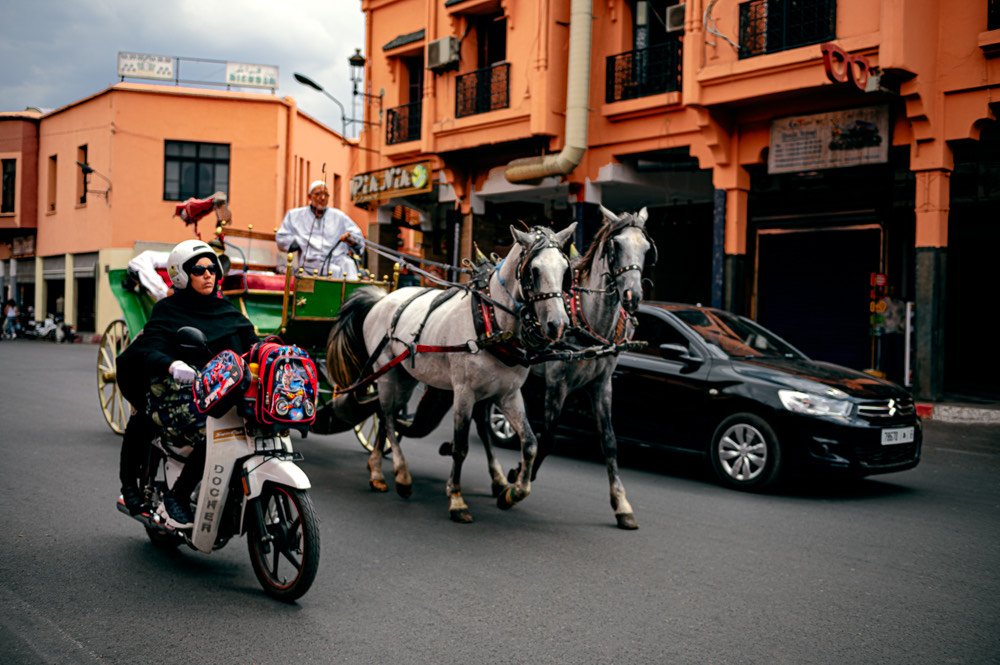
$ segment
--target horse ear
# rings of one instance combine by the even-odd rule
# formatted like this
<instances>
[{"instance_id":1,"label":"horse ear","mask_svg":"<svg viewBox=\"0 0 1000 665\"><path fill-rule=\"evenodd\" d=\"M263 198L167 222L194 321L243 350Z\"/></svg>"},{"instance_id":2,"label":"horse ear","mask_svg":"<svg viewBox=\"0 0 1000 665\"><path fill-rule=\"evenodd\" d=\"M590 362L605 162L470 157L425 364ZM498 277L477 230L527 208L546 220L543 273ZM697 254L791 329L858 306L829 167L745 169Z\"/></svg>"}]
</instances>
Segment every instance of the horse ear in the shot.
<instances>
[{"instance_id":1,"label":"horse ear","mask_svg":"<svg viewBox=\"0 0 1000 665\"><path fill-rule=\"evenodd\" d=\"M520 244L524 247L529 247L531 244L531 236L528 234L520 231L511 224L510 228L512 235L516 242Z\"/></svg>"},{"instance_id":2,"label":"horse ear","mask_svg":"<svg viewBox=\"0 0 1000 665\"><path fill-rule=\"evenodd\" d=\"M620 216L616 215L602 205L599 204L599 207L604 217L613 222L617 222L620 221Z\"/></svg>"},{"instance_id":3,"label":"horse ear","mask_svg":"<svg viewBox=\"0 0 1000 665\"><path fill-rule=\"evenodd\" d=\"M648 209L644 206L638 214L638 220L640 221L640 225L644 225L648 218Z\"/></svg>"},{"instance_id":4,"label":"horse ear","mask_svg":"<svg viewBox=\"0 0 1000 665\"><path fill-rule=\"evenodd\" d=\"M574 235L577 222L573 222L570 226L556 234L556 240L559 246L564 248L566 244L571 241Z\"/></svg>"}]
</instances>

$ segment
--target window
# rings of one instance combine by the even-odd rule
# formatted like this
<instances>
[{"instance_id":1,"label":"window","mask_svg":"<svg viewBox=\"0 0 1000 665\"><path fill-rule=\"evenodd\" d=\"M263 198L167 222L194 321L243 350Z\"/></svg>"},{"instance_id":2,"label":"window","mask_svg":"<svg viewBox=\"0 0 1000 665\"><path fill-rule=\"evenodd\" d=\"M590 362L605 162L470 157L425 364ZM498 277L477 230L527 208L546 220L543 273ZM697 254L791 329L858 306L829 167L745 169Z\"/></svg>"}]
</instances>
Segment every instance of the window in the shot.
<instances>
[{"instance_id":1,"label":"window","mask_svg":"<svg viewBox=\"0 0 1000 665\"><path fill-rule=\"evenodd\" d=\"M50 212L55 211L56 207L57 179L57 156L53 155L49 157L48 168L48 179L47 206L46 210Z\"/></svg>"},{"instance_id":2,"label":"window","mask_svg":"<svg viewBox=\"0 0 1000 665\"><path fill-rule=\"evenodd\" d=\"M0 183L0 213L15 213L16 159L2 159L2 183Z\"/></svg>"},{"instance_id":3,"label":"window","mask_svg":"<svg viewBox=\"0 0 1000 665\"><path fill-rule=\"evenodd\" d=\"M750 0L739 4L740 58L782 51L806 45L829 41L836 38L836 0Z\"/></svg>"},{"instance_id":4,"label":"window","mask_svg":"<svg viewBox=\"0 0 1000 665\"><path fill-rule=\"evenodd\" d=\"M424 65L422 56L401 58L401 62L406 72L406 82L403 92L403 99L407 100L403 105L388 110L388 115L386 143L390 145L419 139L421 134L421 113L423 90L423 79Z\"/></svg>"},{"instance_id":5,"label":"window","mask_svg":"<svg viewBox=\"0 0 1000 665\"><path fill-rule=\"evenodd\" d=\"M164 200L182 201L191 198L207 198L217 191L228 192L230 148L229 144L202 143L166 140L165 145Z\"/></svg>"},{"instance_id":6,"label":"window","mask_svg":"<svg viewBox=\"0 0 1000 665\"><path fill-rule=\"evenodd\" d=\"M78 168L77 183L77 195L79 204L86 204L87 200L87 176L82 168ZM87 157L87 145L78 146L77 155L77 162L81 164L88 164Z\"/></svg>"}]
</instances>

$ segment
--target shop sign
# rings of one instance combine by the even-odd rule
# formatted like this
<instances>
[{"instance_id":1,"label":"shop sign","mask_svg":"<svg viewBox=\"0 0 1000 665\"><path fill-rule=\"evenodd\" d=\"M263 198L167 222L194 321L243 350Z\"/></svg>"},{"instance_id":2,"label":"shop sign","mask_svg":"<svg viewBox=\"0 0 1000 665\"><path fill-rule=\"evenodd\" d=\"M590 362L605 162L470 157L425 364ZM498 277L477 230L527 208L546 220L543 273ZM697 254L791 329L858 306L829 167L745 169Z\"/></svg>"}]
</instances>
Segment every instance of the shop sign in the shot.
<instances>
[{"instance_id":1,"label":"shop sign","mask_svg":"<svg viewBox=\"0 0 1000 665\"><path fill-rule=\"evenodd\" d=\"M772 120L768 164L768 172L773 174L835 168L888 162L889 140L889 106L877 106L781 118Z\"/></svg>"},{"instance_id":2,"label":"shop sign","mask_svg":"<svg viewBox=\"0 0 1000 665\"><path fill-rule=\"evenodd\" d=\"M118 52L118 75L122 77L141 78L158 80L173 81L175 77L175 58L167 56L120 52Z\"/></svg>"},{"instance_id":3,"label":"shop sign","mask_svg":"<svg viewBox=\"0 0 1000 665\"><path fill-rule=\"evenodd\" d=\"M242 87L253 87L274 89L278 88L279 70L277 66L260 65L226 62L226 84Z\"/></svg>"},{"instance_id":4,"label":"shop sign","mask_svg":"<svg viewBox=\"0 0 1000 665\"><path fill-rule=\"evenodd\" d=\"M351 180L351 199L354 204L428 192L432 190L431 172L431 162L425 161L406 165L390 167L353 176Z\"/></svg>"}]
</instances>

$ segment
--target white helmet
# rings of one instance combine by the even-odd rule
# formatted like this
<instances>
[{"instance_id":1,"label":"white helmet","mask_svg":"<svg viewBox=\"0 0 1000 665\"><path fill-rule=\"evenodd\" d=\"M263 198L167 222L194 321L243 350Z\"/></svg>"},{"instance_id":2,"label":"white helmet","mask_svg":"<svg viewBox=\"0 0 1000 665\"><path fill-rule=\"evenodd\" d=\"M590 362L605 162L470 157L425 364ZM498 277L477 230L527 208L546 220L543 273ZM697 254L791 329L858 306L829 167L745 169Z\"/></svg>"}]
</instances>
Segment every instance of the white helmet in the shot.
<instances>
[{"instance_id":1,"label":"white helmet","mask_svg":"<svg viewBox=\"0 0 1000 665\"><path fill-rule=\"evenodd\" d=\"M219 281L223 275L222 266L217 255L211 247L203 241L195 239L190 239L181 242L173 248L168 257L167 266L168 275L175 289L185 289L189 282L189 276L184 269L184 264L196 257L204 255L212 258L216 266Z\"/></svg>"}]
</instances>

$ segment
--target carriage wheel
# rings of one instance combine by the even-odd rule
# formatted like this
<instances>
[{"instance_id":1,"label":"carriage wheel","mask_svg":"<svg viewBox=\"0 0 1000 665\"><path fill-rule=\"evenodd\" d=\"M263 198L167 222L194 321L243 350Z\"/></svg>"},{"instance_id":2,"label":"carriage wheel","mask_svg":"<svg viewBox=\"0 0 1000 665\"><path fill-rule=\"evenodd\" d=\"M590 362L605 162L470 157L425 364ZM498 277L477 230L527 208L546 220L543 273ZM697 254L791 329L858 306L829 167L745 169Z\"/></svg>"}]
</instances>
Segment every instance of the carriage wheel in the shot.
<instances>
[{"instance_id":1,"label":"carriage wheel","mask_svg":"<svg viewBox=\"0 0 1000 665\"><path fill-rule=\"evenodd\" d=\"M130 414L130 407L118 387L116 380L116 358L128 345L131 339L126 322L120 319L112 322L106 329L101 338L97 366L97 376L99 399L104 416L111 429L118 434L123 434Z\"/></svg>"},{"instance_id":2,"label":"carriage wheel","mask_svg":"<svg viewBox=\"0 0 1000 665\"><path fill-rule=\"evenodd\" d=\"M371 452L375 443L378 429L378 419L377 415L372 415L353 427L356 436L359 442L364 449Z\"/></svg>"}]
</instances>

